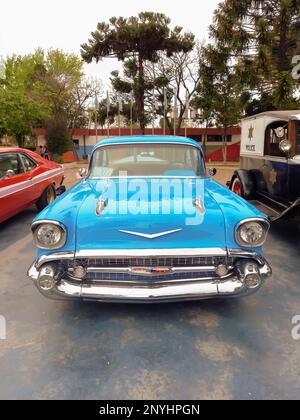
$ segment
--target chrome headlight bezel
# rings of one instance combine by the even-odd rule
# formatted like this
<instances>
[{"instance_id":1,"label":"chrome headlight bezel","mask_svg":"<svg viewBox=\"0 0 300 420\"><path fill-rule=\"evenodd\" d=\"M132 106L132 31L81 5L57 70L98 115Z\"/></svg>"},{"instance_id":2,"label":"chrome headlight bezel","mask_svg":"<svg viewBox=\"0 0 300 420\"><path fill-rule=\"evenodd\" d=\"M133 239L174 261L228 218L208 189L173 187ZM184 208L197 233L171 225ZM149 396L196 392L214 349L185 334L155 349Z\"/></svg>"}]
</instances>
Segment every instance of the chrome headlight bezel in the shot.
<instances>
[{"instance_id":1,"label":"chrome headlight bezel","mask_svg":"<svg viewBox=\"0 0 300 420\"><path fill-rule=\"evenodd\" d=\"M236 227L235 230L235 237L236 241L239 245L243 247L254 248L262 247L265 243L267 238L270 227L270 223L267 219L257 218L248 218L250 219L245 219L239 222ZM241 228L248 224L252 224L250 223L256 223L260 225L264 230L264 234L262 238L258 241L255 243L250 243L246 242L241 238L240 233Z\"/></svg>"},{"instance_id":2,"label":"chrome headlight bezel","mask_svg":"<svg viewBox=\"0 0 300 420\"><path fill-rule=\"evenodd\" d=\"M56 221L48 220L41 220L33 223L31 227L35 245L40 249L49 250L56 250L61 248L65 245L67 238L67 232L65 226L61 223ZM52 225L59 229L61 234L59 241L51 246L49 245L44 244L39 241L37 235L38 229L47 225Z\"/></svg>"}]
</instances>

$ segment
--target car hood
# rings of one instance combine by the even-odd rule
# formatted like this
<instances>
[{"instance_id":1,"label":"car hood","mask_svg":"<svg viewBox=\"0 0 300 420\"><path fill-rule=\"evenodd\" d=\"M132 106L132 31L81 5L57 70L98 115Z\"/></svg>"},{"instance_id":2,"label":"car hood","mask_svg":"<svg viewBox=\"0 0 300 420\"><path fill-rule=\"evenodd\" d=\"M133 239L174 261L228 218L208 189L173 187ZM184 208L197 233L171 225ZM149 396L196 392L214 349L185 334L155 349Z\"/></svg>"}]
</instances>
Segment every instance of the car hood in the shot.
<instances>
[{"instance_id":1,"label":"car hood","mask_svg":"<svg viewBox=\"0 0 300 420\"><path fill-rule=\"evenodd\" d=\"M76 251L85 250L118 249L200 248L226 248L226 240L224 216L220 207L209 191L206 180L186 179L150 179L133 180L129 179L117 179L113 180L85 180L90 189L78 210L76 228ZM100 201L107 204L100 216L96 214L97 205ZM198 198L202 208L196 208L193 203Z\"/></svg>"}]
</instances>

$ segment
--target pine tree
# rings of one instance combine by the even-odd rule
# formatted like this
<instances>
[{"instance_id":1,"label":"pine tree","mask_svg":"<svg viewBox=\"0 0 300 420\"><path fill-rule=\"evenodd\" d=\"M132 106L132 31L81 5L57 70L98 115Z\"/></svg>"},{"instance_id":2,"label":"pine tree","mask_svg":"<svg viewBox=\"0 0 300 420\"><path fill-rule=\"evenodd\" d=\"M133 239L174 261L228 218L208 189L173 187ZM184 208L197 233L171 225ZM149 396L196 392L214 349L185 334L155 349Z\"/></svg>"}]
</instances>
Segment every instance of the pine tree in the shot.
<instances>
[{"instance_id":1,"label":"pine tree","mask_svg":"<svg viewBox=\"0 0 300 420\"><path fill-rule=\"evenodd\" d=\"M145 85L145 69L144 67L146 60L154 63L159 59L159 52L164 51L169 56L176 52L185 51L190 51L194 45L194 36L189 33L183 33L181 27L170 28L170 19L162 14L156 13L144 12L135 17L125 18L121 18L112 17L108 23L103 22L98 24L96 31L92 33L92 37L87 43L82 45L81 55L84 60L89 63L94 59L98 61L106 57L114 57L121 61L126 62L136 72L134 83L134 94L138 118L142 132L144 132L147 120L145 110L145 92L147 87Z\"/></svg>"},{"instance_id":2,"label":"pine tree","mask_svg":"<svg viewBox=\"0 0 300 420\"><path fill-rule=\"evenodd\" d=\"M263 98L265 103L271 102L275 109L284 108L292 108L296 106L295 95L298 86L292 77L292 59L300 50L300 0L225 0L214 13L214 21L210 29L211 35L217 51L226 54L232 65L237 65L236 69L241 85L253 91L256 97Z\"/></svg>"}]
</instances>

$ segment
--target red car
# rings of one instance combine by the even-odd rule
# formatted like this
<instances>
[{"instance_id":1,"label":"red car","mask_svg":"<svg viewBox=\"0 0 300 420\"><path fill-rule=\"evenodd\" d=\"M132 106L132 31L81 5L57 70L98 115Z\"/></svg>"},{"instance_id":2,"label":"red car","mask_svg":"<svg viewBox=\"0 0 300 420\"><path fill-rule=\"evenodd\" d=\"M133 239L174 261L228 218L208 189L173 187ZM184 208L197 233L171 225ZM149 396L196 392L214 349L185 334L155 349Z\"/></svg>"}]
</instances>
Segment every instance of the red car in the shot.
<instances>
[{"instance_id":1,"label":"red car","mask_svg":"<svg viewBox=\"0 0 300 420\"><path fill-rule=\"evenodd\" d=\"M62 192L62 185L64 178L64 172L62 166L53 162L43 159L37 154L25 149L15 148L0 147L0 223L8 219L27 208L35 204L40 211L50 204L55 200L57 191Z\"/></svg>"}]
</instances>

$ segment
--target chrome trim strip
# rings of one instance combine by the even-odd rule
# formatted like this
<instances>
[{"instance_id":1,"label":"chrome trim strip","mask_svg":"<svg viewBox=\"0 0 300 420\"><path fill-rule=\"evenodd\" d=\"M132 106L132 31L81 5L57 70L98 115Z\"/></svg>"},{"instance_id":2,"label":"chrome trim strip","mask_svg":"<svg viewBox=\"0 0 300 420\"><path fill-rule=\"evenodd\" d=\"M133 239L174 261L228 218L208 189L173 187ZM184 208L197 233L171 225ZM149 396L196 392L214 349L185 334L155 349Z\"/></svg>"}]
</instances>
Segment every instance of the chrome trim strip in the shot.
<instances>
[{"instance_id":1,"label":"chrome trim strip","mask_svg":"<svg viewBox=\"0 0 300 420\"><path fill-rule=\"evenodd\" d=\"M165 257L178 257L211 256L227 256L227 250L224 248L192 248L194 249L189 248L185 249L126 249L114 250L116 249L108 250L80 250L75 253L75 258L87 258L108 257L113 258L122 257L126 258L145 257L154 257L158 258Z\"/></svg>"},{"instance_id":2,"label":"chrome trim strip","mask_svg":"<svg viewBox=\"0 0 300 420\"><path fill-rule=\"evenodd\" d=\"M163 141L158 141L154 143L150 141L132 141L116 142L112 143L100 144L95 146L92 152L93 153L100 148L107 147L111 147L121 145L130 145L135 146L147 144L154 145L162 145L160 144L167 145L181 145L189 147L193 147L202 152L202 149L200 145L195 144L183 141L175 141L169 142L165 141L161 140Z\"/></svg>"},{"instance_id":3,"label":"chrome trim strip","mask_svg":"<svg viewBox=\"0 0 300 420\"><path fill-rule=\"evenodd\" d=\"M144 276L148 274L142 274L134 271L132 267L88 267L86 272L97 273L101 272L104 273L127 274L127 273L138 276L142 275ZM216 268L216 266L211 266L191 267L187 267L184 266L180 267L170 267L171 272L170 273L162 274L160 275L172 275L172 273L177 273L210 272L215 272ZM155 278L156 277L151 275L153 274L149 274L150 277L154 277ZM230 270L233 267L229 267ZM162 268L166 268L168 267L164 267Z\"/></svg>"},{"instance_id":4,"label":"chrome trim strip","mask_svg":"<svg viewBox=\"0 0 300 420\"><path fill-rule=\"evenodd\" d=\"M258 194L263 197L272 202L278 205L284 209L287 209L288 207L284 205L285 204L279 202L265 194L261 192L257 191L257 195Z\"/></svg>"},{"instance_id":5,"label":"chrome trim strip","mask_svg":"<svg viewBox=\"0 0 300 420\"><path fill-rule=\"evenodd\" d=\"M75 257L75 253L73 252L61 252L63 253L58 253L47 255L42 256L35 264L35 267L38 269L43 265L48 262L58 261L63 260L67 260L74 259Z\"/></svg>"},{"instance_id":6,"label":"chrome trim strip","mask_svg":"<svg viewBox=\"0 0 300 420\"><path fill-rule=\"evenodd\" d=\"M251 204L255 205L255 203L257 203L263 207L271 211L272 212L278 214L276 215L280 215L282 214L278 212L269 206L262 202L258 200L250 200Z\"/></svg>"},{"instance_id":7,"label":"chrome trim strip","mask_svg":"<svg viewBox=\"0 0 300 420\"><path fill-rule=\"evenodd\" d=\"M235 238L237 243L242 246L248 248L259 247L263 246L266 241L267 237L270 227L270 222L266 219L255 217L256 218L251 218L245 219L241 221L236 225L235 230ZM248 244L243 242L240 238L238 234L239 228L246 223L250 223L248 222L257 222L261 223L266 226L266 231L265 236L263 240L257 244Z\"/></svg>"},{"instance_id":8,"label":"chrome trim strip","mask_svg":"<svg viewBox=\"0 0 300 420\"><path fill-rule=\"evenodd\" d=\"M243 249L228 249L228 256L234 258L240 258L253 259L258 262L260 266L264 266L264 265L268 264L264 256L255 252L242 250Z\"/></svg>"},{"instance_id":9,"label":"chrome trim strip","mask_svg":"<svg viewBox=\"0 0 300 420\"><path fill-rule=\"evenodd\" d=\"M93 177L85 178L83 179L90 180L105 180L124 179L173 179L183 179L192 180L196 179L203 180L210 178L206 176L193 176L144 176L117 176L109 177L105 176L107 177Z\"/></svg>"},{"instance_id":10,"label":"chrome trim strip","mask_svg":"<svg viewBox=\"0 0 300 420\"><path fill-rule=\"evenodd\" d=\"M57 221L42 219L43 220L39 220L32 223L31 228L35 244L39 249L48 250L56 250L62 248L65 244L67 240L67 230L65 226L61 223ZM60 241L57 245L49 247L41 246L37 240L35 234L35 232L39 225L41 225L42 224L52 224L59 227L62 231L62 237Z\"/></svg>"},{"instance_id":11,"label":"chrome trim strip","mask_svg":"<svg viewBox=\"0 0 300 420\"><path fill-rule=\"evenodd\" d=\"M135 236L142 237L148 239L156 239L165 236L180 232L183 229L175 229L177 230L168 231L155 234L145 234L137 232L130 231L124 230L120 230L121 233L127 234Z\"/></svg>"},{"instance_id":12,"label":"chrome trim strip","mask_svg":"<svg viewBox=\"0 0 300 420\"><path fill-rule=\"evenodd\" d=\"M256 260L260 265L264 265L266 261L264 257L256 252L240 249L228 249L228 250L220 248L210 248L206 249L171 249L149 250L113 250L93 251L89 250L74 252L64 252L51 254L40 257L38 261L36 261L35 266L39 268L46 263L59 260L68 260L72 259L106 257L113 258L122 257L126 258L145 257L154 257L158 258L163 257L195 257L199 256L210 257L210 256L221 257L227 256L235 258L251 258Z\"/></svg>"}]
</instances>

